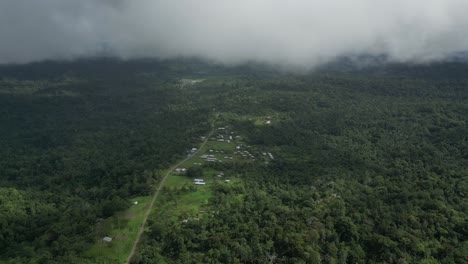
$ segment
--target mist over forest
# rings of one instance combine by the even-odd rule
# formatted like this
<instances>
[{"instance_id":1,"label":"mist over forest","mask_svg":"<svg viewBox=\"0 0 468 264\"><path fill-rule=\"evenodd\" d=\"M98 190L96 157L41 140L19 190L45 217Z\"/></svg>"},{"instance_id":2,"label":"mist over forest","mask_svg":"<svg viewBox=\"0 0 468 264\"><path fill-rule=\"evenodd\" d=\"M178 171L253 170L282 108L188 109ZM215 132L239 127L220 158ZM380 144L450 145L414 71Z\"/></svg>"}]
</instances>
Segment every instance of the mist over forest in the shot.
<instances>
[{"instance_id":1,"label":"mist over forest","mask_svg":"<svg viewBox=\"0 0 468 264\"><path fill-rule=\"evenodd\" d=\"M198 263L297 264L398 263L451 264L468 263L468 15L468 1L460 0L371 1L271 0L136 0L45 0L39 1L1 0L0 7L0 263L11 264L114 264Z\"/></svg>"},{"instance_id":2,"label":"mist over forest","mask_svg":"<svg viewBox=\"0 0 468 264\"><path fill-rule=\"evenodd\" d=\"M326 1L312 0L274 1L268 0L241 0L236 2L208 0L184 0L175 2L162 0L118 1L71 0L17 1L8 0L0 3L0 31L2 38L0 45L0 63L24 63L49 59L70 59L100 55L110 55L126 59L151 57L156 58L197 57L227 65L240 64L252 61L277 65L285 67L310 69L343 56L358 56L363 55L384 56L392 62L426 62L443 60L457 53L466 51L468 46L468 19L464 12L468 7L468 3L462 0L396 1L391 2L364 0L350 2L338 0Z\"/></svg>"}]
</instances>

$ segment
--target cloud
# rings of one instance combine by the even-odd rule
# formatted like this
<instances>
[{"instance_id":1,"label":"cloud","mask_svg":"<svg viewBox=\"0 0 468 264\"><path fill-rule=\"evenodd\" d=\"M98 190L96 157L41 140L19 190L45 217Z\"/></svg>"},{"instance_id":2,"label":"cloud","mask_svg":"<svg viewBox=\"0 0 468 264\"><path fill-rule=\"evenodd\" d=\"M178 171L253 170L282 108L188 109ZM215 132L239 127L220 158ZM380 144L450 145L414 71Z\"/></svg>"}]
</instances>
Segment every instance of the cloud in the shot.
<instances>
[{"instance_id":1,"label":"cloud","mask_svg":"<svg viewBox=\"0 0 468 264\"><path fill-rule=\"evenodd\" d=\"M162 0L43 0L39 1L17 0L5 0L0 2L0 63L22 63L46 59L69 59L84 56L91 56L105 52L124 58L149 57L168 58L182 56L197 56L223 63L232 64L254 61L284 65L312 67L344 55L363 54L387 55L393 61L414 61L419 62L442 59L455 52L468 50L468 16L464 13L468 8L468 0L304 0Z\"/></svg>"}]
</instances>

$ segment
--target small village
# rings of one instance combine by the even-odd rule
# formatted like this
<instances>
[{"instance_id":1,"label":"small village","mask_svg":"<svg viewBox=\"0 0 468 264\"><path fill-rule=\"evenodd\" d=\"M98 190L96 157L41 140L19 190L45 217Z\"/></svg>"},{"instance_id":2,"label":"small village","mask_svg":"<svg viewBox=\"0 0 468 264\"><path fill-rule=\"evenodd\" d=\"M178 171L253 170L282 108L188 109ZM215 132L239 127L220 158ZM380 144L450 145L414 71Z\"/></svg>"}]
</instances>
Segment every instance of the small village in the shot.
<instances>
[{"instance_id":1,"label":"small village","mask_svg":"<svg viewBox=\"0 0 468 264\"><path fill-rule=\"evenodd\" d=\"M235 130L228 126L220 126L214 129L214 133L207 140L205 136L200 136L200 141L207 141L206 145L201 149L194 147L187 151L186 157L191 158L185 163L173 170L173 174L179 176L187 175L189 168L193 166L207 167L211 164L216 163L230 163L241 164L245 162L252 162L261 161L267 164L272 160L274 160L274 156L271 152L261 151L245 143L242 136L238 135ZM225 178L225 174L222 172L216 172L204 176L219 179L223 178L224 183L230 183L231 179ZM200 178L195 178L193 181L193 185L202 186L207 185L207 181ZM266 117L265 124L271 124L271 119Z\"/></svg>"},{"instance_id":2,"label":"small village","mask_svg":"<svg viewBox=\"0 0 468 264\"><path fill-rule=\"evenodd\" d=\"M236 166L242 166L246 164L257 164L263 167L276 159L272 151L262 146L253 146L231 126L217 124L209 135L194 138L194 145L185 151L184 160L167 172L168 177L164 184L163 191L166 197L174 197L164 203L164 211L174 223L179 223L185 225L193 222L197 222L208 215L218 215L220 211L208 210L207 205L214 185L235 186L242 186L242 179L228 169L222 169L224 164L230 164ZM101 244L110 247L120 238L107 234L100 239ZM272 120L269 116L256 121L256 125L271 125ZM138 200L133 200L132 205L136 211L142 208Z\"/></svg>"}]
</instances>

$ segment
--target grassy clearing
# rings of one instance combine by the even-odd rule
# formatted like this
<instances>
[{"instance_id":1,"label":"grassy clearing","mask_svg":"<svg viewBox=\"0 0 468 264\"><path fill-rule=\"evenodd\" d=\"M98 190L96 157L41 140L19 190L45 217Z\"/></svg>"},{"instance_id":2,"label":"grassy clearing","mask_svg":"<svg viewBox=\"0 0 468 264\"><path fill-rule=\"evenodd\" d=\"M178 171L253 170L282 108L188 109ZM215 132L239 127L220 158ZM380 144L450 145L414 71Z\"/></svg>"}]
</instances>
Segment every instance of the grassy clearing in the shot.
<instances>
[{"instance_id":1,"label":"grassy clearing","mask_svg":"<svg viewBox=\"0 0 468 264\"><path fill-rule=\"evenodd\" d=\"M193 157L190 159L181 164L179 167L187 168L196 165L193 163L202 163L206 162L202 159L197 155L198 156Z\"/></svg>"},{"instance_id":2,"label":"grassy clearing","mask_svg":"<svg viewBox=\"0 0 468 264\"><path fill-rule=\"evenodd\" d=\"M209 198L211 197L211 193L208 189L208 187L204 187L198 186L196 191L182 194L176 196L171 199L170 195L168 199L162 199L158 200L154 207L158 209L155 210L152 216L153 219L159 219L159 221L170 222L180 221L187 218L194 217L200 217L200 211L204 205L208 203Z\"/></svg>"},{"instance_id":3,"label":"grassy clearing","mask_svg":"<svg viewBox=\"0 0 468 264\"><path fill-rule=\"evenodd\" d=\"M128 209L102 221L102 222L96 225L98 236L92 247L84 253L84 256L91 258L97 262L95 263L124 263L131 250L133 242L137 234L142 221L151 198L150 196L141 196L131 199L132 204L136 201L139 205L133 205ZM111 243L103 242L102 238L107 235L113 239Z\"/></svg>"},{"instance_id":4,"label":"grassy clearing","mask_svg":"<svg viewBox=\"0 0 468 264\"><path fill-rule=\"evenodd\" d=\"M230 152L234 151L237 143L235 142L228 143L226 142L213 141L209 141L206 146L208 149L217 150L221 150Z\"/></svg>"},{"instance_id":5,"label":"grassy clearing","mask_svg":"<svg viewBox=\"0 0 468 264\"><path fill-rule=\"evenodd\" d=\"M207 184L203 186L195 186L192 179L186 176L173 173L169 175L165 182L159 198L156 201L152 210L151 218L158 221L171 222L181 221L185 219L198 218L203 217L203 209L212 195L211 187L216 181L224 183L224 179L215 177L220 172L209 168L204 168L204 174L203 178ZM150 195L143 197L136 197L130 202L138 201L139 205L133 206L125 211L105 220L96 226L101 229L95 243L84 255L96 261L96 263L124 263L131 250L133 243L136 237L151 199ZM229 161L223 158L233 152L237 146L235 142L227 143L228 142L209 141L201 148L199 152L179 166L187 168L200 165L194 165L194 163L202 163L207 162L199 157L204 154L213 154L220 160ZM113 238L112 243L106 243L101 240L105 235ZM171 172L167 169L163 174ZM210 148L214 153L209 152Z\"/></svg>"},{"instance_id":6,"label":"grassy clearing","mask_svg":"<svg viewBox=\"0 0 468 264\"><path fill-rule=\"evenodd\" d=\"M213 184L214 179L207 174L202 178L204 178L207 185L203 186L193 186L193 179L185 176L175 175L170 175L166 181L164 186L167 188L163 194L164 199L158 199L155 204L152 219L159 219L162 221L178 221L182 218L194 217L198 217L201 208L208 203L208 200L211 196L210 184ZM189 188L192 187L192 191L186 192L179 192L183 188Z\"/></svg>"},{"instance_id":7,"label":"grassy clearing","mask_svg":"<svg viewBox=\"0 0 468 264\"><path fill-rule=\"evenodd\" d=\"M204 147L195 155L188 160L181 164L179 167L188 168L192 166L199 166L197 164L202 164L207 163L205 159L200 158L200 156L205 154L214 155L218 160L222 160L223 162L227 162L230 160L223 158L226 156L231 156L235 149L238 143L234 142L229 143L225 142L213 141L208 141ZM217 151L222 151L225 153L215 152ZM210 149L214 152L209 152Z\"/></svg>"},{"instance_id":8,"label":"grassy clearing","mask_svg":"<svg viewBox=\"0 0 468 264\"><path fill-rule=\"evenodd\" d=\"M171 188L175 188L179 189L183 186L185 185L189 185L193 184L193 180L188 177L181 175L170 175L167 179L164 185L166 187Z\"/></svg>"}]
</instances>

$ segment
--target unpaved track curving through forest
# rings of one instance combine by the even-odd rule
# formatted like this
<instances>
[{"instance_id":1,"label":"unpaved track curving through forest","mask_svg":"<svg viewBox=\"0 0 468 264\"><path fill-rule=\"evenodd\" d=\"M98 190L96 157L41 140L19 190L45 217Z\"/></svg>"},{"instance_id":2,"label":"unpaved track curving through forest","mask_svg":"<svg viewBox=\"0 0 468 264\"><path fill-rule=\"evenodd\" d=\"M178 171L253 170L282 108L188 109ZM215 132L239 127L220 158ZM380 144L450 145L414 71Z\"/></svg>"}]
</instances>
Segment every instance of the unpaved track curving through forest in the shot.
<instances>
[{"instance_id":1,"label":"unpaved track curving through forest","mask_svg":"<svg viewBox=\"0 0 468 264\"><path fill-rule=\"evenodd\" d=\"M166 180L174 169L181 165L183 163L190 159L194 156L202 149L209 139L214 132L214 121L211 125L211 130L205 139L196 152L194 152L191 156L187 157L178 163L169 168L168 172L165 174L152 198L144 217L137 235L133 244L132 249L125 263L129 264L134 255L136 251L137 246L141 239L148 218L150 214L154 204Z\"/></svg>"}]
</instances>

